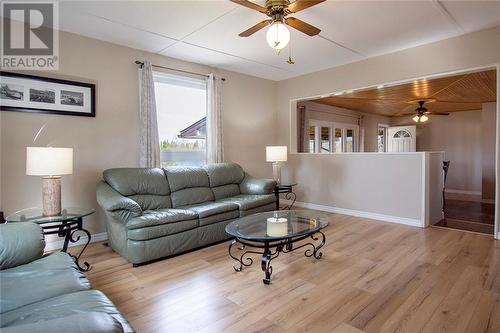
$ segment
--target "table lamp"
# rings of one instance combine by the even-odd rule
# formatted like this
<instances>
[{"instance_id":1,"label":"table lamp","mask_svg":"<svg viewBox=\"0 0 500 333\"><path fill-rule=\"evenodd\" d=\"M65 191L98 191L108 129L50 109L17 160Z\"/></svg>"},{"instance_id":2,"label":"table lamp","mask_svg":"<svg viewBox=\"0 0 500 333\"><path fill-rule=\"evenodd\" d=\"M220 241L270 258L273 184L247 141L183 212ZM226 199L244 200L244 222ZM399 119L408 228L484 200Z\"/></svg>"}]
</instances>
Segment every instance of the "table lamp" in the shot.
<instances>
[{"instance_id":1,"label":"table lamp","mask_svg":"<svg viewBox=\"0 0 500 333\"><path fill-rule=\"evenodd\" d=\"M36 147L27 147L26 152L26 175L42 176L43 216L57 216L61 214L61 176L71 174L73 170L73 148Z\"/></svg>"},{"instance_id":2,"label":"table lamp","mask_svg":"<svg viewBox=\"0 0 500 333\"><path fill-rule=\"evenodd\" d=\"M279 184L281 183L281 162L287 161L287 146L266 146L266 162L273 162L273 177L275 181Z\"/></svg>"}]
</instances>

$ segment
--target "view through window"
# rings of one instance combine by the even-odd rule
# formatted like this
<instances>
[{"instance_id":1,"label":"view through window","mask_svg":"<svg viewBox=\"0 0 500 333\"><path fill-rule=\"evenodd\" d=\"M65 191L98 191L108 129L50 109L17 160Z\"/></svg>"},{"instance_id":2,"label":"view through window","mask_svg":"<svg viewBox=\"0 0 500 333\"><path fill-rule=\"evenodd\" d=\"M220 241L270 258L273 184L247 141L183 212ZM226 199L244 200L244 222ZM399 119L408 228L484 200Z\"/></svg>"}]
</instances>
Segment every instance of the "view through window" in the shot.
<instances>
[{"instance_id":1,"label":"view through window","mask_svg":"<svg viewBox=\"0 0 500 333\"><path fill-rule=\"evenodd\" d=\"M160 73L154 73L156 106L158 118L158 125L161 154L161 166L199 166L206 164L206 117L207 113L206 96L206 83L204 79Z\"/></svg>"}]
</instances>

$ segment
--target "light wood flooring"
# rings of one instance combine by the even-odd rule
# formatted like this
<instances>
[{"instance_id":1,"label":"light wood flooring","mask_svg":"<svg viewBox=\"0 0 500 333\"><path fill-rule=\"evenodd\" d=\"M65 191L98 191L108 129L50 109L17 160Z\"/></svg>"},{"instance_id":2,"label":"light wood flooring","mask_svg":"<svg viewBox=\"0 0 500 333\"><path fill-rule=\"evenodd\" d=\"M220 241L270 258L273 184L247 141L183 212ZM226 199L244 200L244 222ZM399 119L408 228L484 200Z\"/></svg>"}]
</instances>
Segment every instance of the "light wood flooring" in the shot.
<instances>
[{"instance_id":1,"label":"light wood flooring","mask_svg":"<svg viewBox=\"0 0 500 333\"><path fill-rule=\"evenodd\" d=\"M325 231L327 242L323 250L323 259L315 260L304 257L302 252L280 255L273 263L272 285L267 286L262 283L263 274L258 259L253 266L238 273L232 269L233 261L227 254L228 242L133 269L123 258L101 243L91 243L84 256L94 267L87 275L94 288L102 290L117 306L138 332L334 332L338 333L365 332L500 332L500 243L490 236L431 227L424 229L335 214L331 214L332 223Z\"/></svg>"}]
</instances>

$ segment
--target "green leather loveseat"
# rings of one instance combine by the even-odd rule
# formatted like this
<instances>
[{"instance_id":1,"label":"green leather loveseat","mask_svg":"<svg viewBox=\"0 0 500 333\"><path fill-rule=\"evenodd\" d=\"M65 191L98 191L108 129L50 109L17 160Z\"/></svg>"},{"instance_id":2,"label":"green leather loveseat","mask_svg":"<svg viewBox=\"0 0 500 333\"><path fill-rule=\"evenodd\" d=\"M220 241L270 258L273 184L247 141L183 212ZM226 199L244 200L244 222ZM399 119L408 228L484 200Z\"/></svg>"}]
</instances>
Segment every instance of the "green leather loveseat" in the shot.
<instances>
[{"instance_id":1,"label":"green leather loveseat","mask_svg":"<svg viewBox=\"0 0 500 333\"><path fill-rule=\"evenodd\" d=\"M275 209L275 199L273 191L276 184L273 180L252 178L236 163L221 163L199 167L145 168L119 168L104 170L103 179L97 186L97 201L106 213L108 240L111 247L134 265L173 255L230 238L224 229L229 222L242 216Z\"/></svg>"},{"instance_id":2,"label":"green leather loveseat","mask_svg":"<svg viewBox=\"0 0 500 333\"><path fill-rule=\"evenodd\" d=\"M91 332L96 333L135 332L108 298L100 291L92 290L89 282L77 268L70 256L66 253L58 252L49 255L43 256L43 251L45 244L40 226L33 223L24 222L18 223L0 224L0 332L5 333L50 332L79 333Z\"/></svg>"}]
</instances>

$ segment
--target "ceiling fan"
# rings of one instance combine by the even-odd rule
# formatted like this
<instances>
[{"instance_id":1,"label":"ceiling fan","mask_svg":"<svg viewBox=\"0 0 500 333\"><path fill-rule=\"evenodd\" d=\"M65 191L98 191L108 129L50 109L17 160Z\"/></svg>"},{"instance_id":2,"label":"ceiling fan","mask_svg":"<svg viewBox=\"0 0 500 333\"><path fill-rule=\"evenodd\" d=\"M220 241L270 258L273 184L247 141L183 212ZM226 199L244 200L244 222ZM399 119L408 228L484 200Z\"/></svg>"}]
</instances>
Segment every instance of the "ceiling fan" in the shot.
<instances>
[{"instance_id":1,"label":"ceiling fan","mask_svg":"<svg viewBox=\"0 0 500 333\"><path fill-rule=\"evenodd\" d=\"M266 0L264 7L247 0L229 0L242 6L255 10L266 15L271 18L260 22L239 34L240 37L248 37L270 24L266 37L268 44L279 53L289 42L290 38L290 34L287 25L310 36L314 36L320 33L321 30L299 19L292 17L286 17L290 14L296 13L326 0L298 0L291 2L288 0Z\"/></svg>"},{"instance_id":2,"label":"ceiling fan","mask_svg":"<svg viewBox=\"0 0 500 333\"><path fill-rule=\"evenodd\" d=\"M430 103L435 101L435 99L425 99L423 100L411 101L407 102L412 104L416 102L418 103L419 107L416 108L414 112L403 114L401 115L410 115L415 114L415 115L412 119L413 121L417 123L421 123L425 122L429 119L427 115L440 115L447 116L450 114L446 112L434 112L430 111L425 107L424 106L425 102Z\"/></svg>"}]
</instances>

